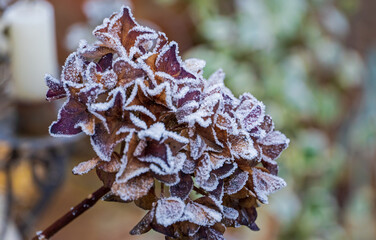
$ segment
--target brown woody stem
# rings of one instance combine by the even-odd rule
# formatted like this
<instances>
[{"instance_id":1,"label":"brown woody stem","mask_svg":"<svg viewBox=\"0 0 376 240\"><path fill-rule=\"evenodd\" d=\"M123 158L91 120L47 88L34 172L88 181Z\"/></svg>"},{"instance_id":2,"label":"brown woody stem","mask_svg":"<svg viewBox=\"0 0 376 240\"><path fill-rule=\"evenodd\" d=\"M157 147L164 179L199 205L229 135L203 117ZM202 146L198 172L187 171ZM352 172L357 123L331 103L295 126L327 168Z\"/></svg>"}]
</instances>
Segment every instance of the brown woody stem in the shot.
<instances>
[{"instance_id":1,"label":"brown woody stem","mask_svg":"<svg viewBox=\"0 0 376 240\"><path fill-rule=\"evenodd\" d=\"M206 196L208 194L206 192L201 189L196 187L195 185L193 188L193 190L202 195Z\"/></svg>"},{"instance_id":2,"label":"brown woody stem","mask_svg":"<svg viewBox=\"0 0 376 240\"><path fill-rule=\"evenodd\" d=\"M120 149L120 155L121 157L124 153L125 145L125 141L122 141Z\"/></svg>"},{"instance_id":3,"label":"brown woody stem","mask_svg":"<svg viewBox=\"0 0 376 240\"><path fill-rule=\"evenodd\" d=\"M80 203L74 207L68 212L56 221L43 231L34 236L32 240L47 239L51 238L51 237L79 216L87 210L91 208L95 203L107 193L110 191L110 188L103 186L90 195Z\"/></svg>"},{"instance_id":4,"label":"brown woody stem","mask_svg":"<svg viewBox=\"0 0 376 240\"><path fill-rule=\"evenodd\" d=\"M164 196L164 183L161 183L161 198L165 197Z\"/></svg>"}]
</instances>

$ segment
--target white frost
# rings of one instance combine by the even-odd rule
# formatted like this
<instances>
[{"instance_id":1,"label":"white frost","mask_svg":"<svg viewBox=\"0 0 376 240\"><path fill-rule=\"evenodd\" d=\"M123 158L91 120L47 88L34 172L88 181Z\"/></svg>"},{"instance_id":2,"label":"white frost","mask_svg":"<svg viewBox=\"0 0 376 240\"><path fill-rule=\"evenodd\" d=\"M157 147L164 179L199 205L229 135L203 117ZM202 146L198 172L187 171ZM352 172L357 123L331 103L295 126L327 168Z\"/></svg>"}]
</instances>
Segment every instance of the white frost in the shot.
<instances>
[{"instance_id":1,"label":"white frost","mask_svg":"<svg viewBox=\"0 0 376 240\"><path fill-rule=\"evenodd\" d=\"M253 174L252 172L253 178L254 190L258 198L262 203L267 204L268 204L268 195L275 192L284 187L287 185L285 181L281 178L271 174L265 172L261 170L256 168L252 168Z\"/></svg>"},{"instance_id":2,"label":"white frost","mask_svg":"<svg viewBox=\"0 0 376 240\"><path fill-rule=\"evenodd\" d=\"M166 227L179 221L184 212L185 205L183 201L179 198L175 197L170 197L168 198L163 198L158 201L156 209L156 215L155 215L157 223L162 225Z\"/></svg>"}]
</instances>

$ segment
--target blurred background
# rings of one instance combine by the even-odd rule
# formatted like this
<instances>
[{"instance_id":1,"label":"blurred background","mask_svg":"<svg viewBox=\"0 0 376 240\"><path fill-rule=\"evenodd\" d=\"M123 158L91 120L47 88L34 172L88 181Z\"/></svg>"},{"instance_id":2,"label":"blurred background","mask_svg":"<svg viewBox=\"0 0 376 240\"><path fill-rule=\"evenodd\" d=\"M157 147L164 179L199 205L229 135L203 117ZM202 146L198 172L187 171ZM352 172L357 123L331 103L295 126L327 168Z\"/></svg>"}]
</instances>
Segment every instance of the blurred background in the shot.
<instances>
[{"instance_id":1,"label":"blurred background","mask_svg":"<svg viewBox=\"0 0 376 240\"><path fill-rule=\"evenodd\" d=\"M90 32L123 4L131 7L138 22L166 33L170 40L178 42L183 59L194 57L206 60L205 77L221 67L226 73L226 84L237 95L247 91L266 104L266 112L273 117L276 127L291 139L290 146L279 159L280 173L289 186L273 195L269 205L260 206L257 223L262 230L254 232L244 227L226 230L226 240L259 240L290 239L327 240L343 239L376 240L376 4L374 0L142 0L49 0L50 4L36 0L9 8L15 1L1 0L0 43L0 239L13 240L28 239L38 230L43 229L99 187L101 183L93 173L83 176L71 175L71 168L95 155L86 136L63 139L53 139L48 136L48 126L56 117L57 105L44 102L44 73L48 72L57 77L65 58L77 47L80 39L94 40ZM100 202L60 232L52 239L165 239L162 235L152 232L139 236L130 236L129 232L145 213L133 204ZM28 15L36 21L22 21L22 17ZM28 4L34 3L33 10Z\"/></svg>"}]
</instances>

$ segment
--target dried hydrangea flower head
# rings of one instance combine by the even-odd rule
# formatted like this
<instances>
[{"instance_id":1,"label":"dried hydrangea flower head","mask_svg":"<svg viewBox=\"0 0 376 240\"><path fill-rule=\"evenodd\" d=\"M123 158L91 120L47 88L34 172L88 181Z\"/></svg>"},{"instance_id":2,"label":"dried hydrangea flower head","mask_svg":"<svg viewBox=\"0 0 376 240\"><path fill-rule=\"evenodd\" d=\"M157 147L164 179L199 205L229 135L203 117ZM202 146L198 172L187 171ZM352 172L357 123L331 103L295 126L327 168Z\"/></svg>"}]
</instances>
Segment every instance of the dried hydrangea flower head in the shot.
<instances>
[{"instance_id":1,"label":"dried hydrangea flower head","mask_svg":"<svg viewBox=\"0 0 376 240\"><path fill-rule=\"evenodd\" d=\"M177 43L168 41L165 34L139 25L134 19L129 8L123 7L120 12L114 14L95 29L93 33L99 41L92 45L82 41L79 49L68 57L59 80L47 75L46 79L49 90L46 97L50 100L66 97L66 102L59 111L58 118L50 127L50 133L54 136L70 136L83 132L90 136L92 145L98 157L81 163L73 169L73 174L83 174L95 168L99 177L111 191L105 199L126 202L134 201L136 205L148 211L144 218L132 229L131 234L142 234L152 229L166 235L166 239L222 239L226 227L248 226L251 230L258 230L255 220L257 216L256 207L261 203L268 203L268 195L285 186L285 181L277 176L278 168L276 160L290 142L281 132L275 130L271 117L265 114L265 105L247 93L237 98L223 85L224 74L220 69L207 80L201 75L206 62L196 59L189 59L183 62L179 56Z\"/></svg>"}]
</instances>

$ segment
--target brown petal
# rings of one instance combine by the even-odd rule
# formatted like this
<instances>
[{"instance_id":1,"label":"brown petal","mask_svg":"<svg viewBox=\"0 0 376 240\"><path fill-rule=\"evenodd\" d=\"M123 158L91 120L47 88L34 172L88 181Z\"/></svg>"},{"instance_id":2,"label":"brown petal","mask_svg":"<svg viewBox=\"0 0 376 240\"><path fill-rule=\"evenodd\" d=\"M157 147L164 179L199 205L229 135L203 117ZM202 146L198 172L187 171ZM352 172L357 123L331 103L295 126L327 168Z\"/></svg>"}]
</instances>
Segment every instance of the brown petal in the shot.
<instances>
[{"instance_id":1,"label":"brown petal","mask_svg":"<svg viewBox=\"0 0 376 240\"><path fill-rule=\"evenodd\" d=\"M184 163L182 170L183 173L188 174L193 174L195 170L198 163L199 162L194 160L188 156Z\"/></svg>"},{"instance_id":2,"label":"brown petal","mask_svg":"<svg viewBox=\"0 0 376 240\"><path fill-rule=\"evenodd\" d=\"M134 63L127 61L124 59L120 59L116 61L115 62L113 68L113 69L118 76L119 81L117 85L123 86L128 83L135 80L135 79L140 78L145 76L145 72L139 67Z\"/></svg>"},{"instance_id":3,"label":"brown petal","mask_svg":"<svg viewBox=\"0 0 376 240\"><path fill-rule=\"evenodd\" d=\"M113 51L112 49L102 45L95 45L88 47L89 46L85 46L80 49L79 50L79 55L85 58L90 59L97 59L109 53L113 53Z\"/></svg>"},{"instance_id":4,"label":"brown petal","mask_svg":"<svg viewBox=\"0 0 376 240\"><path fill-rule=\"evenodd\" d=\"M143 150L139 157L142 161L143 158L146 158L149 156L153 156L158 158L166 162L167 165L167 152L165 144L161 144L159 141L151 140L152 141L147 141L147 145ZM148 159L144 159L146 160Z\"/></svg>"},{"instance_id":5,"label":"brown petal","mask_svg":"<svg viewBox=\"0 0 376 240\"><path fill-rule=\"evenodd\" d=\"M187 205L184 213L187 218L188 221L202 226L210 226L215 224L215 223L220 221L222 217L221 213L211 208L199 203L193 202L189 202Z\"/></svg>"},{"instance_id":6,"label":"brown petal","mask_svg":"<svg viewBox=\"0 0 376 240\"><path fill-rule=\"evenodd\" d=\"M235 163L226 163L221 167L217 169L212 171L212 173L216 175L218 178L219 179L223 179L229 177L237 168L237 164Z\"/></svg>"},{"instance_id":7,"label":"brown petal","mask_svg":"<svg viewBox=\"0 0 376 240\"><path fill-rule=\"evenodd\" d=\"M121 13L117 13L113 14L110 18L101 25L96 28L93 33L94 35L108 47L112 48L116 48L117 43L116 40L121 43L126 40L128 33L131 29L137 25L133 17L129 8L124 6Z\"/></svg>"},{"instance_id":8,"label":"brown petal","mask_svg":"<svg viewBox=\"0 0 376 240\"><path fill-rule=\"evenodd\" d=\"M114 182L116 177L116 173L109 173L102 170L98 168L96 168L96 172L99 179L103 182L104 186L111 188Z\"/></svg>"},{"instance_id":9,"label":"brown petal","mask_svg":"<svg viewBox=\"0 0 376 240\"><path fill-rule=\"evenodd\" d=\"M164 141L165 144L169 144L168 145L172 153L172 155L177 155L177 153L187 144L183 142L182 142L175 138L169 137Z\"/></svg>"},{"instance_id":10,"label":"brown petal","mask_svg":"<svg viewBox=\"0 0 376 240\"><path fill-rule=\"evenodd\" d=\"M153 176L159 181L166 184L166 185L171 186L175 185L175 184L179 183L180 179L177 173L175 174L161 175L154 172L153 171Z\"/></svg>"},{"instance_id":11,"label":"brown petal","mask_svg":"<svg viewBox=\"0 0 376 240\"><path fill-rule=\"evenodd\" d=\"M83 68L83 62L77 55L77 53L71 53L66 60L65 64L62 71L62 79L60 80L64 81L76 83L81 83L82 81L82 76L81 72Z\"/></svg>"},{"instance_id":12,"label":"brown petal","mask_svg":"<svg viewBox=\"0 0 376 240\"><path fill-rule=\"evenodd\" d=\"M201 197L195 200L195 202L206 206L219 212L221 212L220 203L219 203L215 201L211 198L207 196L202 196L204 197Z\"/></svg>"},{"instance_id":13,"label":"brown petal","mask_svg":"<svg viewBox=\"0 0 376 240\"><path fill-rule=\"evenodd\" d=\"M208 236L208 240L225 240L224 235L219 232L215 230L211 229L209 229L207 234Z\"/></svg>"},{"instance_id":14,"label":"brown petal","mask_svg":"<svg viewBox=\"0 0 376 240\"><path fill-rule=\"evenodd\" d=\"M110 162L106 162L102 161L97 167L105 172L112 173L116 173L120 170L121 166L121 163L120 158L117 153L114 152L111 157L111 158Z\"/></svg>"},{"instance_id":15,"label":"brown petal","mask_svg":"<svg viewBox=\"0 0 376 240\"><path fill-rule=\"evenodd\" d=\"M204 140L200 135L196 135L195 138L190 138L189 149L190 147L190 156L195 160L196 160L201 157L203 153L206 148L206 145Z\"/></svg>"},{"instance_id":16,"label":"brown petal","mask_svg":"<svg viewBox=\"0 0 376 240\"><path fill-rule=\"evenodd\" d=\"M253 196L255 195L246 188L242 188L242 189L234 194L233 194L230 196L235 199L239 199L250 198L248 197Z\"/></svg>"},{"instance_id":17,"label":"brown petal","mask_svg":"<svg viewBox=\"0 0 376 240\"><path fill-rule=\"evenodd\" d=\"M166 33L159 32L158 35L159 35L157 40L156 51L156 52L160 52L160 51L168 42L168 40L165 34Z\"/></svg>"},{"instance_id":18,"label":"brown petal","mask_svg":"<svg viewBox=\"0 0 376 240\"><path fill-rule=\"evenodd\" d=\"M222 168L225 164L223 163L229 160L231 160L231 156L228 156L226 150L223 150L219 153L210 153L210 161L214 169Z\"/></svg>"},{"instance_id":19,"label":"brown petal","mask_svg":"<svg viewBox=\"0 0 376 240\"><path fill-rule=\"evenodd\" d=\"M269 115L265 115L263 121L260 125L260 128L264 130L267 134L268 133L274 130L274 124L271 117Z\"/></svg>"},{"instance_id":20,"label":"brown petal","mask_svg":"<svg viewBox=\"0 0 376 240\"><path fill-rule=\"evenodd\" d=\"M154 179L151 175L150 173L145 173L128 181L124 183L115 182L112 186L111 191L112 189L112 192L118 195L125 201L133 201L138 199L146 195L154 185Z\"/></svg>"},{"instance_id":21,"label":"brown petal","mask_svg":"<svg viewBox=\"0 0 376 240\"><path fill-rule=\"evenodd\" d=\"M117 144L124 140L128 135L133 133L121 133L117 134L118 130L122 127L121 122L115 121L108 121L108 130L103 123L97 123L95 126L95 134L91 136L91 143L95 151L100 158L105 161L110 161L110 157L114 150Z\"/></svg>"},{"instance_id":22,"label":"brown petal","mask_svg":"<svg viewBox=\"0 0 376 240\"><path fill-rule=\"evenodd\" d=\"M257 158L258 153L253 144L253 140L245 135L240 134L238 135L231 135L229 138L229 143L231 144L231 148L230 149L235 158L245 159L248 160L253 160L256 156Z\"/></svg>"},{"instance_id":23,"label":"brown petal","mask_svg":"<svg viewBox=\"0 0 376 240\"><path fill-rule=\"evenodd\" d=\"M130 232L131 235L140 235L145 233L151 230L151 224L153 221L155 214L155 208L152 208L143 218Z\"/></svg>"},{"instance_id":24,"label":"brown petal","mask_svg":"<svg viewBox=\"0 0 376 240\"><path fill-rule=\"evenodd\" d=\"M145 210L151 210L153 206L153 202L154 204L157 200L157 198L155 194L155 190L154 187L152 187L147 195L144 196L134 201L137 206Z\"/></svg>"},{"instance_id":25,"label":"brown petal","mask_svg":"<svg viewBox=\"0 0 376 240\"><path fill-rule=\"evenodd\" d=\"M206 232L207 238L207 240L225 240L224 235L223 237L223 233L216 229L212 228L207 228Z\"/></svg>"},{"instance_id":26,"label":"brown petal","mask_svg":"<svg viewBox=\"0 0 376 240\"><path fill-rule=\"evenodd\" d=\"M278 172L279 168L277 162L273 161L268 161L262 160L262 164L270 173L274 175L278 175Z\"/></svg>"},{"instance_id":27,"label":"brown petal","mask_svg":"<svg viewBox=\"0 0 376 240\"><path fill-rule=\"evenodd\" d=\"M72 172L76 175L82 175L87 173L93 169L97 166L100 160L98 157L97 157L90 160L83 162L82 162L78 165L73 168Z\"/></svg>"},{"instance_id":28,"label":"brown petal","mask_svg":"<svg viewBox=\"0 0 376 240\"><path fill-rule=\"evenodd\" d=\"M174 227L172 226L168 226L166 227L162 225L156 223L155 219L151 224L153 230L167 236L167 237L165 238L170 237L174 239L175 239L175 234Z\"/></svg>"},{"instance_id":29,"label":"brown petal","mask_svg":"<svg viewBox=\"0 0 376 240\"><path fill-rule=\"evenodd\" d=\"M263 103L259 101L250 94L249 93L245 93L240 97L240 101L241 101L237 108L235 113L241 124L243 128L247 130L247 131L251 131L254 127L260 124L264 118L265 114L265 107Z\"/></svg>"},{"instance_id":30,"label":"brown petal","mask_svg":"<svg viewBox=\"0 0 376 240\"><path fill-rule=\"evenodd\" d=\"M258 204L255 197L249 197L247 198L239 199L239 206L243 207L241 208L246 208L257 207L258 205Z\"/></svg>"},{"instance_id":31,"label":"brown petal","mask_svg":"<svg viewBox=\"0 0 376 240\"><path fill-rule=\"evenodd\" d=\"M113 57L113 53L109 53L107 54L102 56L98 62L97 65L99 71L102 72L103 72L111 68L112 68Z\"/></svg>"},{"instance_id":32,"label":"brown petal","mask_svg":"<svg viewBox=\"0 0 376 240\"><path fill-rule=\"evenodd\" d=\"M193 188L193 181L191 176L186 174L182 174L181 172L180 177L180 182L177 184L170 187L170 190L171 196L176 197L178 197L184 200L188 197Z\"/></svg>"},{"instance_id":33,"label":"brown petal","mask_svg":"<svg viewBox=\"0 0 376 240\"><path fill-rule=\"evenodd\" d=\"M134 28L130 30L129 30L126 35L123 35L121 41L122 44L128 52L129 52L132 47L136 45L135 44L138 38L143 35L147 34L151 34L155 32L154 31L150 29L144 28L136 29L138 28ZM140 47L139 45L138 47Z\"/></svg>"},{"instance_id":34,"label":"brown petal","mask_svg":"<svg viewBox=\"0 0 376 240\"><path fill-rule=\"evenodd\" d=\"M179 221L184 212L185 207L185 203L180 199L175 197L171 197L169 198L163 198L158 201L156 209L156 222L166 227L171 225Z\"/></svg>"},{"instance_id":35,"label":"brown petal","mask_svg":"<svg viewBox=\"0 0 376 240\"><path fill-rule=\"evenodd\" d=\"M185 221L180 223L180 230L184 236L188 236L192 237L193 236L199 231L200 227L199 225L193 223L187 222L189 221Z\"/></svg>"},{"instance_id":36,"label":"brown petal","mask_svg":"<svg viewBox=\"0 0 376 240\"><path fill-rule=\"evenodd\" d=\"M159 55L159 53L154 53L156 54L153 54L146 58L144 61L151 69L154 72L158 71L157 70L155 64L156 60Z\"/></svg>"},{"instance_id":37,"label":"brown petal","mask_svg":"<svg viewBox=\"0 0 376 240\"><path fill-rule=\"evenodd\" d=\"M126 35L131 29L137 25L137 24L134 19L130 9L131 8L125 7L124 6L121 19L119 20L121 24L119 25L121 25L122 43L126 37Z\"/></svg>"},{"instance_id":38,"label":"brown petal","mask_svg":"<svg viewBox=\"0 0 376 240\"><path fill-rule=\"evenodd\" d=\"M268 195L286 186L286 182L281 178L265 172L257 168L252 168L252 177L253 189L257 196L259 201L265 204L269 203L268 202Z\"/></svg>"},{"instance_id":39,"label":"brown petal","mask_svg":"<svg viewBox=\"0 0 376 240\"><path fill-rule=\"evenodd\" d=\"M226 181L225 189L226 193L232 195L230 194L234 194L238 192L244 187L247 182L248 178L248 172L243 172L239 170L237 170L231 177L227 183Z\"/></svg>"},{"instance_id":40,"label":"brown petal","mask_svg":"<svg viewBox=\"0 0 376 240\"><path fill-rule=\"evenodd\" d=\"M224 218L226 218L230 220L234 220L238 218L239 214L237 210L233 208L224 206L223 208L223 212Z\"/></svg>"},{"instance_id":41,"label":"brown petal","mask_svg":"<svg viewBox=\"0 0 376 240\"><path fill-rule=\"evenodd\" d=\"M216 189L219 183L218 178L212 173L211 173L209 178L208 179L204 181L200 181L198 184L200 185L200 187L207 191L212 191Z\"/></svg>"},{"instance_id":42,"label":"brown petal","mask_svg":"<svg viewBox=\"0 0 376 240\"><path fill-rule=\"evenodd\" d=\"M278 131L274 131L270 133L264 138L257 141L260 145L262 149L263 157L267 159L273 160L279 157L279 156L283 150L287 148L289 143L289 139L287 139L285 135Z\"/></svg>"},{"instance_id":43,"label":"brown petal","mask_svg":"<svg viewBox=\"0 0 376 240\"><path fill-rule=\"evenodd\" d=\"M194 102L200 103L202 94L202 92L200 88L191 89L193 88L191 88L183 97L178 100L177 104L176 104L178 108L179 108L185 105L185 104L193 101Z\"/></svg>"},{"instance_id":44,"label":"brown petal","mask_svg":"<svg viewBox=\"0 0 376 240\"><path fill-rule=\"evenodd\" d=\"M228 132L233 128L232 123L230 116L223 114L218 114L214 128L216 133L216 135L219 140L219 141L224 142L228 137Z\"/></svg>"},{"instance_id":45,"label":"brown petal","mask_svg":"<svg viewBox=\"0 0 376 240\"><path fill-rule=\"evenodd\" d=\"M259 229L255 222L255 221L257 217L257 212L255 208L253 206L252 208L244 209L246 208L241 209L239 216L238 221L241 225L244 225L248 227L252 230L254 231L258 231Z\"/></svg>"},{"instance_id":46,"label":"brown petal","mask_svg":"<svg viewBox=\"0 0 376 240\"><path fill-rule=\"evenodd\" d=\"M117 180L120 182L125 182L131 179L147 172L149 172L149 165L146 163L139 161L137 158L133 157L129 157L128 160L127 165L124 171L122 172L121 173Z\"/></svg>"},{"instance_id":47,"label":"brown petal","mask_svg":"<svg viewBox=\"0 0 376 240\"><path fill-rule=\"evenodd\" d=\"M224 184L223 180L219 180L219 182L216 189L210 192L210 197L213 197L216 201L221 202L223 197L224 191Z\"/></svg>"}]
</instances>

